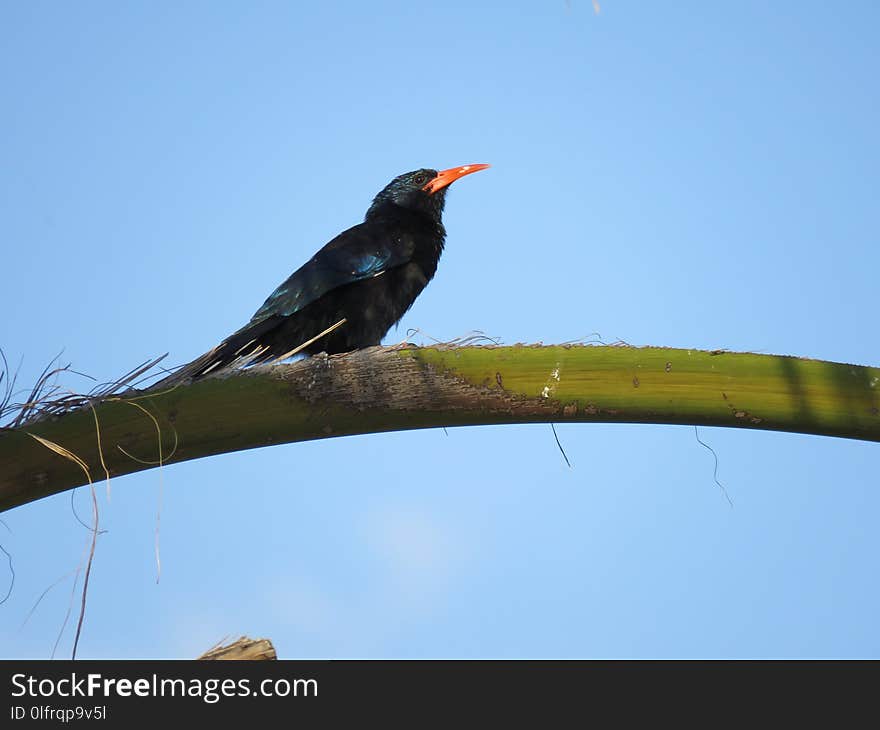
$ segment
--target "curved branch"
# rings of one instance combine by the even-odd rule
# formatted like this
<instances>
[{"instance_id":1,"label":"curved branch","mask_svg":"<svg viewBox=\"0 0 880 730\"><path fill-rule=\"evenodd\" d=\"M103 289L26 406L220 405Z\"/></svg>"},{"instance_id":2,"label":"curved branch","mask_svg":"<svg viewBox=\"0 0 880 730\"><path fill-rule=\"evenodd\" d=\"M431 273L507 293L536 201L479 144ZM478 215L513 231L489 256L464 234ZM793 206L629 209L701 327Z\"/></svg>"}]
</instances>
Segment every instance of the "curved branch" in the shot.
<instances>
[{"instance_id":1,"label":"curved branch","mask_svg":"<svg viewBox=\"0 0 880 730\"><path fill-rule=\"evenodd\" d=\"M229 372L168 391L136 391L95 404L94 415L90 407L0 432L0 511L87 483L88 479L122 475L164 464L274 444L356 434L448 426L543 422L610 422L707 425L776 430L880 441L880 369L861 366L781 356L677 349L565 345L559 346L372 348L338 356L318 356L291 364ZM46 441L62 449L47 448Z\"/></svg>"}]
</instances>

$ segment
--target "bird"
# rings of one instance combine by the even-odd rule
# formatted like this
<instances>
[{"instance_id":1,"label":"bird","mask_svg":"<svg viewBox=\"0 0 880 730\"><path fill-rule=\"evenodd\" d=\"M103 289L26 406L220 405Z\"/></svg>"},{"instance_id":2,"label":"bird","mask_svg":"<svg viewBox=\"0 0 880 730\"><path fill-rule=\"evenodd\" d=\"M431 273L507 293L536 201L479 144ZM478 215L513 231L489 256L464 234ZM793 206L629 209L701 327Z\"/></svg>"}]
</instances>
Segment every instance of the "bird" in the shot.
<instances>
[{"instance_id":1,"label":"bird","mask_svg":"<svg viewBox=\"0 0 880 730\"><path fill-rule=\"evenodd\" d=\"M333 238L271 293L245 325L228 336L219 344L152 387L164 387L185 379L194 380L230 366L244 367L283 360L297 354L339 354L380 344L387 331L400 320L435 275L445 244L446 232L441 219L449 186L462 177L490 167L486 164L472 164L441 170L424 168L398 175L375 196L362 221Z\"/></svg>"}]
</instances>

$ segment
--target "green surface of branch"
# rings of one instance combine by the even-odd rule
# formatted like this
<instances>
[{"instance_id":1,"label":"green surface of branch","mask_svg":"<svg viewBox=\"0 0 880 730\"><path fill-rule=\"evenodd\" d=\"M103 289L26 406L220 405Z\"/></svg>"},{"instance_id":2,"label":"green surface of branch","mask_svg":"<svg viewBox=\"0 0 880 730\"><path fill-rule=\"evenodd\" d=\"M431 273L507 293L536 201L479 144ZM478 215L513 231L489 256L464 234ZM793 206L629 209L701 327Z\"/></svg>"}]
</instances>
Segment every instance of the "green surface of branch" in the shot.
<instances>
[{"instance_id":1,"label":"green surface of branch","mask_svg":"<svg viewBox=\"0 0 880 730\"><path fill-rule=\"evenodd\" d=\"M232 451L304 440L418 428L537 422L593 422L687 424L765 429L880 441L880 369L784 356L677 349L566 345L562 346L498 346L374 348L331 357L319 356L290 364L228 372L165 392L136 391L60 416L0 431L0 512L76 486L157 466Z\"/></svg>"}]
</instances>

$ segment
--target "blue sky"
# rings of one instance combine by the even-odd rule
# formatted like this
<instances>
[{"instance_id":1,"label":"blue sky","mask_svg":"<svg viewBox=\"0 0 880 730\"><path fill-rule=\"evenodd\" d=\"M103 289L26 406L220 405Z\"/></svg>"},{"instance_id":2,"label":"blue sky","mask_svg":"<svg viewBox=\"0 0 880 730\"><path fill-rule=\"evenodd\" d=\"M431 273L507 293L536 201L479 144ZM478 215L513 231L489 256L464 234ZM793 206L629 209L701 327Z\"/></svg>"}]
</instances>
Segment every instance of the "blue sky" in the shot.
<instances>
[{"instance_id":1,"label":"blue sky","mask_svg":"<svg viewBox=\"0 0 880 730\"><path fill-rule=\"evenodd\" d=\"M245 322L273 288L330 238L361 219L373 195L399 172L487 161L493 168L455 184L446 209L447 245L437 276L386 342L398 342L411 327L444 341L478 330L506 342L562 342L591 335L643 345L760 351L878 365L875 314L878 279L878 5L868 2L602 3L598 16L587 1L469 3L211 3L9 2L0 7L0 234L3 276L0 345L27 386L58 351L75 369L105 381L164 351L175 364L198 355ZM713 460L688 427L563 425L557 430L574 468L566 468L548 425L422 431L326 440L220 456L115 479L110 503L101 495L102 524L79 657L191 657L228 635L268 636L283 657L876 657L880 653L878 555L877 444L779 433L700 429L720 458L719 476L735 503L732 510L713 481ZM5 513L0 542L15 556L15 590L0 610L0 655L47 658L60 631L87 538L64 494ZM153 540L160 489L162 574L157 586ZM72 618L57 651L69 656ZM66 387L88 390L89 381L70 375ZM25 623L37 596L62 576ZM76 491L77 505L88 515L87 490Z\"/></svg>"}]
</instances>

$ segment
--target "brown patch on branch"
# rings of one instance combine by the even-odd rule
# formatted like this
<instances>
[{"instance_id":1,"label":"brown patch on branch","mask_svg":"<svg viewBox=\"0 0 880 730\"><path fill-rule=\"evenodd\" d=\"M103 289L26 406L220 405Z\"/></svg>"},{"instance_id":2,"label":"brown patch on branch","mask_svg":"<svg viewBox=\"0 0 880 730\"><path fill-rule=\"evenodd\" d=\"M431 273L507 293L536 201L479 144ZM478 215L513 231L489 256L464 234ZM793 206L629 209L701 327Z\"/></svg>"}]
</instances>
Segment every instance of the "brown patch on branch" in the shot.
<instances>
[{"instance_id":1,"label":"brown patch on branch","mask_svg":"<svg viewBox=\"0 0 880 730\"><path fill-rule=\"evenodd\" d=\"M458 376L453 372L413 358L395 356L392 348L368 348L346 354L329 356L321 355L286 366L269 374L289 384L291 397L314 406L330 403L361 412L375 409L380 404L384 410L420 413L446 411L516 414L522 417L550 417L560 410L557 403L536 397L527 397L486 384L482 387ZM435 350L454 350L454 347L440 346ZM483 349L495 349L492 345Z\"/></svg>"}]
</instances>

